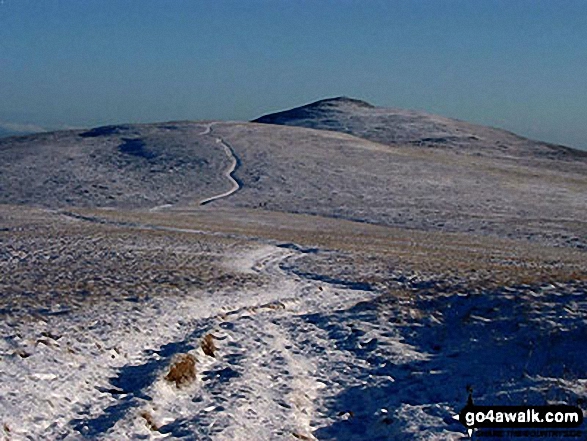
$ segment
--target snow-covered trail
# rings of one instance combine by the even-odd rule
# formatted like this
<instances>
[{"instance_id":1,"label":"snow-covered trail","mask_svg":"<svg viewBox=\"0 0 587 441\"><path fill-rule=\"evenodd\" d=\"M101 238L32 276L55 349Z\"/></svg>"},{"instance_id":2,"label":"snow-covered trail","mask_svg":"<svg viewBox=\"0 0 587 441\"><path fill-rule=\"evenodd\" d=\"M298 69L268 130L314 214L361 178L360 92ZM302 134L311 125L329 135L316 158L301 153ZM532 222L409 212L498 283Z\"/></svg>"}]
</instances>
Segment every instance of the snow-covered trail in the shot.
<instances>
[{"instance_id":1,"label":"snow-covered trail","mask_svg":"<svg viewBox=\"0 0 587 441\"><path fill-rule=\"evenodd\" d=\"M370 299L376 295L371 292L330 288L318 282L302 279L282 269L283 263L303 256L303 251L267 245L239 257L236 262L241 270L268 275L272 278L271 287L264 292L232 293L232 303L241 306L228 309L225 304L217 313L194 322L192 331L180 341L170 343L178 352L189 351L197 357L198 381L188 389L180 391L163 380L163 373L157 376L152 383L134 394L134 405L126 404L123 412L105 410L109 415L75 422L77 429L95 437L103 434L103 423L108 422L107 436L119 439L138 436L145 433L145 421L136 414L149 414L158 428L157 433L185 439L254 440L289 439L295 435L312 439L310 423L315 419L315 401L325 385L317 375L319 362L301 351L295 342L301 336L293 330L292 318L301 315L346 308L361 299ZM201 337L211 333L215 338L218 349L217 358L207 357L198 347ZM165 367L171 357L167 355ZM116 384L124 389L122 382Z\"/></svg>"},{"instance_id":2,"label":"snow-covered trail","mask_svg":"<svg viewBox=\"0 0 587 441\"><path fill-rule=\"evenodd\" d=\"M222 146L223 149L230 162L229 167L222 174L228 179L231 184L231 188L225 192L203 199L198 202L199 205L206 205L217 200L228 197L240 189L240 185L233 175L238 165L238 159L232 147L221 138L219 137L214 141ZM212 123L207 123L203 131L196 134L199 136L204 136L212 134L213 126L219 122L210 122ZM148 211L155 212L165 210L173 207L173 204L165 204L153 207Z\"/></svg>"},{"instance_id":3,"label":"snow-covered trail","mask_svg":"<svg viewBox=\"0 0 587 441\"><path fill-rule=\"evenodd\" d=\"M188 439L274 439L282 434L286 440L293 433L309 435L315 396L324 385L315 376L316 366L312 358L296 350L290 317L326 309L345 307L361 298L372 298L375 293L341 289L331 289L316 281L305 280L282 269L282 263L300 258L305 252L287 247L265 245L227 261L227 265L236 266L242 271L260 273L271 277L270 287L251 291L231 290L177 299L152 299L140 305L117 303L108 306L90 307L79 315L67 315L3 325L2 370L0 418L10 432L11 439L117 439L156 438L165 433ZM185 390L178 390L163 379L175 354L193 352L197 358L198 381ZM216 358L205 356L198 347L201 337L209 333L215 336L219 352ZM160 430L150 431L141 415L150 414ZM16 356L15 347L23 352Z\"/></svg>"},{"instance_id":4,"label":"snow-covered trail","mask_svg":"<svg viewBox=\"0 0 587 441\"><path fill-rule=\"evenodd\" d=\"M215 122L210 122L212 123L208 123L205 128L202 132L198 133L198 135L206 135L211 133L212 129L212 126L217 123Z\"/></svg>"},{"instance_id":5,"label":"snow-covered trail","mask_svg":"<svg viewBox=\"0 0 587 441\"><path fill-rule=\"evenodd\" d=\"M217 138L215 143L221 144L226 154L230 161L230 164L228 168L224 173L224 175L231 183L231 188L225 192L202 200L199 203L199 205L205 205L220 199L225 198L231 195L240 189L240 185L237 180L233 176L233 174L236 169L238 162L237 158L231 146L225 142L222 138Z\"/></svg>"},{"instance_id":6,"label":"snow-covered trail","mask_svg":"<svg viewBox=\"0 0 587 441\"><path fill-rule=\"evenodd\" d=\"M228 197L240 189L240 185L233 175L238 165L238 159L232 147L226 142L221 137L216 138L216 143L221 145L230 162L230 164L223 174L231 182L231 188L225 192L204 199L199 202L199 205L206 205L217 200ZM198 134L201 135L209 135L212 131L212 126L217 123L210 123L204 131Z\"/></svg>"},{"instance_id":7,"label":"snow-covered trail","mask_svg":"<svg viewBox=\"0 0 587 441\"><path fill-rule=\"evenodd\" d=\"M213 292L195 292L182 297L157 297L137 303L113 302L88 307L79 314L63 314L59 309L46 316L1 323L0 358L0 419L7 439L82 439L288 440L292 439L383 440L462 440L464 428L451 418L466 400L465 385L474 384L476 396L500 403L519 404L532 393L538 397L546 390L566 402L585 394L587 379L580 377L567 384L556 379L563 374L551 370L560 365L579 375L587 370L584 357L569 348L584 340L587 305L584 283L501 289L477 294L437 290L425 294L434 283L416 280L405 283L421 297L389 298L382 300L370 286L296 271L296 261L329 251L302 248L293 244L258 243L246 251L226 256L225 265L232 271L261 274L270 282L258 288L233 287ZM163 379L177 355L189 353L196 358L197 380L181 389ZM210 333L217 348L215 357L205 355L199 343ZM555 364L534 351L533 341L557 360ZM542 330L545 325L553 327L548 334Z\"/></svg>"},{"instance_id":8,"label":"snow-covered trail","mask_svg":"<svg viewBox=\"0 0 587 441\"><path fill-rule=\"evenodd\" d=\"M384 319L382 324L372 317L372 304L379 294L363 284L360 288L332 279L326 281L298 275L291 269L296 260L320 251L289 244L258 244L242 254L227 256L225 264L233 270L267 276L271 281L264 287L246 290L235 288L213 293L197 293L181 298L156 298L137 304L118 303L86 309L82 314L57 316L43 321L0 325L2 332L10 336L3 343L0 419L10 430L10 439L156 439L165 438L193 440L268 440L313 439L317 430L335 427L337 439L377 439L376 435L389 437L395 429L386 423L386 409L379 408L390 399L377 392L396 381L390 374L392 367L425 360L427 356L404 342L400 332ZM335 397L355 388L366 391L362 401L374 416L376 424L369 424L367 437L360 437L339 426L357 412L356 404L337 406ZM197 381L180 390L164 379L176 355L188 353L196 357ZM205 355L200 347L203 336L213 335L217 350L215 358ZM11 354L16 346L27 353L26 357ZM451 439L445 432L440 439Z\"/></svg>"}]
</instances>

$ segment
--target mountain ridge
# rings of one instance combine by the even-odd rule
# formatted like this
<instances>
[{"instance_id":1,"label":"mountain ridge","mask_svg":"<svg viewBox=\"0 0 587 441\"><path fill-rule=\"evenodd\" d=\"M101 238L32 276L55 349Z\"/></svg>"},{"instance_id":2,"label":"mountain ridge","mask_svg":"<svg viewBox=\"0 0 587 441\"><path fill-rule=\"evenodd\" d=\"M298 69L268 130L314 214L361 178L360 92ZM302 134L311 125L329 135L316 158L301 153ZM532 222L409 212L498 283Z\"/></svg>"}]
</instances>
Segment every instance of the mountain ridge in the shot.
<instances>
[{"instance_id":1,"label":"mountain ridge","mask_svg":"<svg viewBox=\"0 0 587 441\"><path fill-rule=\"evenodd\" d=\"M483 155L492 154L520 156L529 155L562 159L566 157L587 157L587 152L570 147L530 139L501 128L490 127L420 111L395 108L377 107L365 101L343 96L319 100L302 106L263 115L251 121L256 123L295 126L323 130L338 131L383 144L392 145L408 144L418 147L438 148Z\"/></svg>"},{"instance_id":2,"label":"mountain ridge","mask_svg":"<svg viewBox=\"0 0 587 441\"><path fill-rule=\"evenodd\" d=\"M502 237L514 237L577 248L585 247L586 225L583 220L586 203L587 170L585 157L506 135L496 130L475 127L476 132L462 132L468 125L444 125L442 117L418 119L410 132L405 130L405 113L390 119L388 110L365 106L362 102L346 98L312 103L309 111L329 115L338 114L340 122L350 124L351 131L313 130L298 126L236 122L175 122L105 126L87 130L61 131L0 140L0 204L31 205L54 209L69 207L151 210L197 210L203 201L213 201L204 208L225 207L268 210L272 212L301 213L425 231L471 232ZM377 125L370 126L374 114L375 123L400 122L397 137L413 136L418 142L391 142L384 131L382 140L377 140ZM450 139L451 129L458 135Z\"/></svg>"}]
</instances>

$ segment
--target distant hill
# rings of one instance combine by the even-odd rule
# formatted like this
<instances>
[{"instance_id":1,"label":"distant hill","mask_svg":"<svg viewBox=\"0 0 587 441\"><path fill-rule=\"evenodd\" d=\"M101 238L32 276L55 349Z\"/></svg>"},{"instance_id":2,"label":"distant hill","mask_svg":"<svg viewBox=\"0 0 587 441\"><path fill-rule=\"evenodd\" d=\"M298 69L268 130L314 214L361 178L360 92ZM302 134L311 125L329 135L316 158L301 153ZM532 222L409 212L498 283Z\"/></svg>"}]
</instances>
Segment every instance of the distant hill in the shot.
<instances>
[{"instance_id":1,"label":"distant hill","mask_svg":"<svg viewBox=\"0 0 587 441\"><path fill-rule=\"evenodd\" d=\"M336 131L350 134L373 141L389 145L411 145L423 148L435 148L450 149L465 153L473 153L479 155L526 156L530 155L546 157L587 156L587 152L542 142L533 141L503 130L478 125L417 111L389 108L376 107L364 101L345 97L338 97L318 101L288 110L265 115L252 121L259 123L284 125Z\"/></svg>"},{"instance_id":2,"label":"distant hill","mask_svg":"<svg viewBox=\"0 0 587 441\"><path fill-rule=\"evenodd\" d=\"M39 133L47 132L49 130L46 128L35 124L29 123L20 123L5 121L0 120L0 138L15 136L22 136Z\"/></svg>"},{"instance_id":3,"label":"distant hill","mask_svg":"<svg viewBox=\"0 0 587 441\"><path fill-rule=\"evenodd\" d=\"M273 212L302 213L412 229L452 231L522 238L565 246L586 247L587 227L583 217L587 208L587 155L574 150L533 141L502 131L416 112L377 108L360 101L341 98L322 101L289 111L264 117L260 121L275 121L286 125L228 122L175 122L108 126L87 130L74 130L0 139L0 204L33 205L54 208L82 206L127 209L150 209L162 206L179 210L199 207L200 202L214 198L205 208L225 207L268 210ZM236 181L240 184L237 192L229 191ZM335 130L313 130L328 127Z\"/></svg>"},{"instance_id":4,"label":"distant hill","mask_svg":"<svg viewBox=\"0 0 587 441\"><path fill-rule=\"evenodd\" d=\"M206 124L192 123L164 123L156 124L107 126L85 131L78 130L43 133L21 137L0 139L0 203L30 204L51 207L77 206L150 207L157 205L189 201L213 194L223 188L224 180L221 172L227 159L222 151L218 149L212 137L198 136L206 128Z\"/></svg>"},{"instance_id":5,"label":"distant hill","mask_svg":"<svg viewBox=\"0 0 587 441\"><path fill-rule=\"evenodd\" d=\"M2 125L0 122L0 138L15 136L20 136L27 135L40 132L40 130L27 129L26 126L21 127L17 128L13 125Z\"/></svg>"}]
</instances>

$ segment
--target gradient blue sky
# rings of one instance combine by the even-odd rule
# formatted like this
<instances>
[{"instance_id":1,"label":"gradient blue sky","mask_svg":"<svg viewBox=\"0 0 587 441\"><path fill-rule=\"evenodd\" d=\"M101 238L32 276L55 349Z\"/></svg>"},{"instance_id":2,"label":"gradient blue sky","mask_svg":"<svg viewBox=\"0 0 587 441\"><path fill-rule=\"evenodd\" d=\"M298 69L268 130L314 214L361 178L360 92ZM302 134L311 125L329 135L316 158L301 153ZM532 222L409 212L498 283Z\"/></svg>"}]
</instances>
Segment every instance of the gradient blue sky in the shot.
<instances>
[{"instance_id":1,"label":"gradient blue sky","mask_svg":"<svg viewBox=\"0 0 587 441\"><path fill-rule=\"evenodd\" d=\"M343 95L364 99L377 105L417 109L474 122L502 127L531 137L587 149L587 0L409 0L401 1L351 0L5 0L0 1L0 121L48 126L93 126L112 123L194 119L248 120L268 112L288 108L325 97Z\"/></svg>"}]
</instances>

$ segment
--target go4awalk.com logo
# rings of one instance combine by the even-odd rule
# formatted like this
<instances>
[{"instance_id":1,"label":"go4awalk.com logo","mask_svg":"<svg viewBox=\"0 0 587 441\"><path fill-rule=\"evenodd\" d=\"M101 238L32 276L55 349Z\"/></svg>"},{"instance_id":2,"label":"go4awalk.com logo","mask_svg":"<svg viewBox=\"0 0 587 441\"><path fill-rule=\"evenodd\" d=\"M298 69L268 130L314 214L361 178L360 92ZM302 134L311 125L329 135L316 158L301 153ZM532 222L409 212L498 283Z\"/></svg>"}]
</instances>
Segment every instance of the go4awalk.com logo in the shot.
<instances>
[{"instance_id":1,"label":"go4awalk.com logo","mask_svg":"<svg viewBox=\"0 0 587 441\"><path fill-rule=\"evenodd\" d=\"M540 429L569 429L578 428L583 422L583 413L580 408L566 405L540 406L478 406L469 402L454 418L461 422L467 430L470 437L476 429L484 428L489 429L519 429L523 428Z\"/></svg>"}]
</instances>

